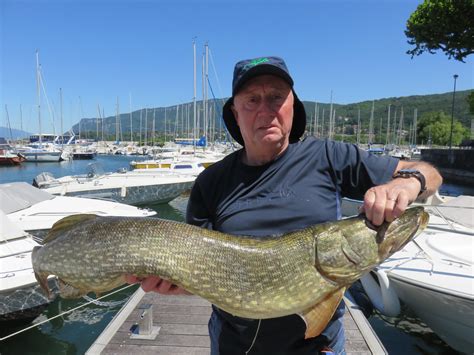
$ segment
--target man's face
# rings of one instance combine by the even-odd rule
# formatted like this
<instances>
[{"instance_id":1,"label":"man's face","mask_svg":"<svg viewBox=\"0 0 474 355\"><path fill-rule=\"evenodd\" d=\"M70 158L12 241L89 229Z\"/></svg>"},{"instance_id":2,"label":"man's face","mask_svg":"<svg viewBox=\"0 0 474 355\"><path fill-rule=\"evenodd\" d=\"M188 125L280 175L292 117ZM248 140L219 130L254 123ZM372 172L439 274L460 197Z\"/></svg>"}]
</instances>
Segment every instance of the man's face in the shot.
<instances>
[{"instance_id":1,"label":"man's face","mask_svg":"<svg viewBox=\"0 0 474 355\"><path fill-rule=\"evenodd\" d=\"M288 145L293 119L293 111L294 97L290 85L285 81L277 76L269 75L262 75L250 80L235 96L232 110L244 140L246 149L251 149L254 147L261 149L284 148Z\"/></svg>"}]
</instances>

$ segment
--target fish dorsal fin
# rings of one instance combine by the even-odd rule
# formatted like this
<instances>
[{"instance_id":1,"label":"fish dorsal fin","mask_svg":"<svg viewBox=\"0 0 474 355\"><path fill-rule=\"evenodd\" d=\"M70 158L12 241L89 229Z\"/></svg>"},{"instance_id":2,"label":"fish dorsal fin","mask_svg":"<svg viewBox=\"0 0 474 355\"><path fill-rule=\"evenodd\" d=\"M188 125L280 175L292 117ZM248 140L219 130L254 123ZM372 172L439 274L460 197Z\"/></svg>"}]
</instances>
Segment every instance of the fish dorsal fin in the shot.
<instances>
[{"instance_id":1,"label":"fish dorsal fin","mask_svg":"<svg viewBox=\"0 0 474 355\"><path fill-rule=\"evenodd\" d=\"M306 324L305 340L306 339L318 336L325 328L335 312L338 306L342 299L345 289L344 288L337 291L326 296L323 300L312 307L306 310L302 314L298 314L303 318Z\"/></svg>"},{"instance_id":2,"label":"fish dorsal fin","mask_svg":"<svg viewBox=\"0 0 474 355\"><path fill-rule=\"evenodd\" d=\"M63 218L55 223L49 231L43 242L45 244L55 239L63 232L71 228L77 224L79 224L89 220L97 218L98 216L94 214L76 214L78 215L73 215Z\"/></svg>"}]
</instances>

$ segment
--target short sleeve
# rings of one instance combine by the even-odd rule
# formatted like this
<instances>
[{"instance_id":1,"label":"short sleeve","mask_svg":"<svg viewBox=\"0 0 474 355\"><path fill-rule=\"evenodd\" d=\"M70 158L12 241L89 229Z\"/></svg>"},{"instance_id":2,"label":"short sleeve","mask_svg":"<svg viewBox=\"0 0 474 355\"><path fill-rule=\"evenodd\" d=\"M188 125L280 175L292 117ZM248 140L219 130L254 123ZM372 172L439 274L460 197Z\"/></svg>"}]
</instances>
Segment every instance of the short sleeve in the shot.
<instances>
[{"instance_id":1,"label":"short sleeve","mask_svg":"<svg viewBox=\"0 0 474 355\"><path fill-rule=\"evenodd\" d=\"M369 188L386 183L390 181L398 163L397 159L387 156L378 156L372 155L353 144L347 144L328 141L327 153L329 162L333 171L334 177L343 197L347 197L357 199L362 199L365 193Z\"/></svg>"},{"instance_id":2,"label":"short sleeve","mask_svg":"<svg viewBox=\"0 0 474 355\"><path fill-rule=\"evenodd\" d=\"M198 226L205 228L212 229L213 222L212 224L211 215L208 206L206 206L205 199L203 198L202 189L198 179L196 180L191 191L190 196L188 202L186 213L186 223Z\"/></svg>"}]
</instances>

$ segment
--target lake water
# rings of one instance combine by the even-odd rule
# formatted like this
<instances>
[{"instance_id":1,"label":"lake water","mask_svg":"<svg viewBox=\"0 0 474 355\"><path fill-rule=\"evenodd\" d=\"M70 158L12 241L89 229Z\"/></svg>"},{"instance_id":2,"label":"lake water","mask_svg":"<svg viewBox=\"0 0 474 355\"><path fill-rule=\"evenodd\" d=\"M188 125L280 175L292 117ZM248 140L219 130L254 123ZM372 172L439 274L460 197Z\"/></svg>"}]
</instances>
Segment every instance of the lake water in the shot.
<instances>
[{"instance_id":1,"label":"lake water","mask_svg":"<svg viewBox=\"0 0 474 355\"><path fill-rule=\"evenodd\" d=\"M114 316L120 309L122 305L106 306L100 306L92 304L79 309L13 337L0 342L0 354L83 354L100 334ZM396 318L383 318L377 315L371 317L369 321L384 345L390 354L457 354L446 345L428 328L407 309L403 309L402 315ZM83 160L54 163L27 163L14 167L0 167L0 183L22 181L30 183L40 172L48 171L57 177L86 173L91 161ZM167 204L162 204L147 206L157 211L159 217L183 222L187 200L187 196L181 196ZM87 302L83 300L64 300L59 297L50 304L34 322L38 323ZM106 171L115 171L122 168L128 168L130 161L134 159L126 156L98 156L94 162L100 163ZM474 187L447 183L442 186L441 193L453 195L465 194L474 195ZM0 323L0 338L26 327L24 324L9 323ZM111 296L104 301L112 302L126 300L137 287L134 286Z\"/></svg>"}]
</instances>

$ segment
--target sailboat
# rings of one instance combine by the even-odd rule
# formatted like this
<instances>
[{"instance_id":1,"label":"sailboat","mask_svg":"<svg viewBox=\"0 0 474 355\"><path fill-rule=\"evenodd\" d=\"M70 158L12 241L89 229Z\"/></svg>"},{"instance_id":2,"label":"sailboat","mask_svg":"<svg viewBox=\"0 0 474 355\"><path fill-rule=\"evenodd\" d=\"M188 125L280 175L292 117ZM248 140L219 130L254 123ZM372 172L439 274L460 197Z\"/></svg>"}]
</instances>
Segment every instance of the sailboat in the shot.
<instances>
[{"instance_id":1,"label":"sailboat","mask_svg":"<svg viewBox=\"0 0 474 355\"><path fill-rule=\"evenodd\" d=\"M37 87L38 109L38 113L39 133L36 135L39 141L35 142L30 139L30 143L26 146L18 148L18 151L26 158L26 162L58 162L64 160L62 150L58 149L52 142L43 142L43 135L41 131L41 90L42 84L41 71L39 61L39 54L36 50L36 73Z\"/></svg>"}]
</instances>

